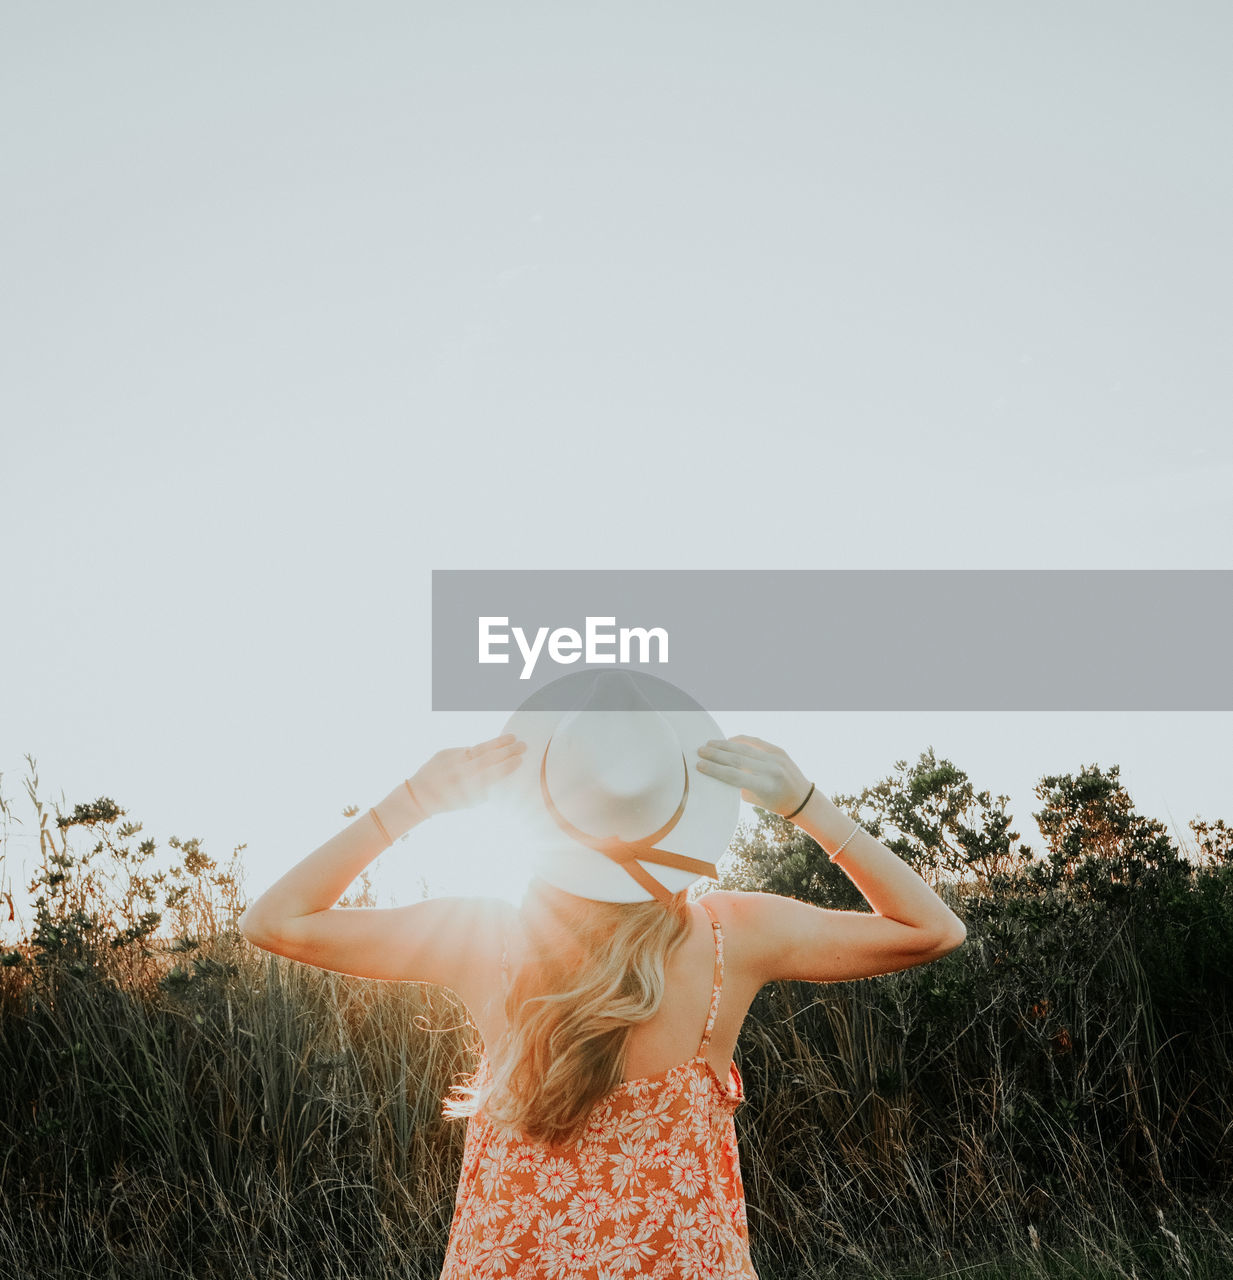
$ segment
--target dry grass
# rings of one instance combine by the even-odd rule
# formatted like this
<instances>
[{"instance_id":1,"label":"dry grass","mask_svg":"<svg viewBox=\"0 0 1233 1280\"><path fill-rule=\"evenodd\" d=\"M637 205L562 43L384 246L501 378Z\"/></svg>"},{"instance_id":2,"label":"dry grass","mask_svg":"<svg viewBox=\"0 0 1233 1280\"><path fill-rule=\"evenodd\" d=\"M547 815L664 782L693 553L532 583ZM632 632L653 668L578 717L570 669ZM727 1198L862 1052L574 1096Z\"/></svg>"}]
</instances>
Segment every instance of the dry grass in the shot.
<instances>
[{"instance_id":1,"label":"dry grass","mask_svg":"<svg viewBox=\"0 0 1233 1280\"><path fill-rule=\"evenodd\" d=\"M970 926L967 945L935 964L859 983L772 985L759 994L737 1050L749 1100L737 1115L755 1259L764 1280L832 1276L988 1280L1055 1277L1215 1280L1233 1275L1233 1026L1229 1014L1229 938L1233 933L1233 876L1227 863L1141 892L1141 910L1125 912L1090 896L1011 885L968 887L955 908ZM474 1064L474 1033L450 993L416 984L378 983L319 971L254 951L232 928L242 900L235 868L218 868L190 842L162 881L118 815L101 806L57 828L44 820L43 910L33 935L0 959L0 1134L0 1274L16 1277L232 1278L437 1277L444 1253L464 1133L439 1115L449 1082ZM63 837L75 825L99 839L93 855L72 856Z\"/></svg>"}]
</instances>

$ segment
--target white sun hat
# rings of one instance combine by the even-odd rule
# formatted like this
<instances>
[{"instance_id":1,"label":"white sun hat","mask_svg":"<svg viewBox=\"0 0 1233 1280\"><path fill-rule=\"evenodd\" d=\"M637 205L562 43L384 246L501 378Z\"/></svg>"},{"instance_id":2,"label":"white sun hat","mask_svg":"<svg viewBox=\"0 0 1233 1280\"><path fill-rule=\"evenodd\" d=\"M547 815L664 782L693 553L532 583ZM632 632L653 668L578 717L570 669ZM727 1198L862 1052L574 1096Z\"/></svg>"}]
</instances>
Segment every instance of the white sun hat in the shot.
<instances>
[{"instance_id":1,"label":"white sun hat","mask_svg":"<svg viewBox=\"0 0 1233 1280\"><path fill-rule=\"evenodd\" d=\"M740 799L737 789L697 770L697 747L724 734L712 715L672 683L636 670L572 672L538 689L510 716L503 729L528 744L519 768L494 784L489 797L499 812L519 825L519 834L530 843L533 874L569 894L605 902L669 901L700 877L718 878L715 861L726 852L738 820Z\"/></svg>"}]
</instances>

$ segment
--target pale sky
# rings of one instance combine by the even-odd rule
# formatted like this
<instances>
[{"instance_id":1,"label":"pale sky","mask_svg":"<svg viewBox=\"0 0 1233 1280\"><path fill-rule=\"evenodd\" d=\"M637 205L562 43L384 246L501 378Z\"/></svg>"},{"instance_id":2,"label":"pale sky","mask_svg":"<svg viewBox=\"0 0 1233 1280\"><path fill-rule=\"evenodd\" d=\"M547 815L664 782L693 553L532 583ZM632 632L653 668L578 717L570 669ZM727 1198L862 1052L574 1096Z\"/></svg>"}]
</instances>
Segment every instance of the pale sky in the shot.
<instances>
[{"instance_id":1,"label":"pale sky","mask_svg":"<svg viewBox=\"0 0 1233 1280\"><path fill-rule=\"evenodd\" d=\"M163 5L8 4L1 19L0 536L5 556L0 643L0 788L17 813L0 882L22 884L35 823L22 782L35 755L45 801L114 798L158 840L196 836L221 860L241 841L254 894L344 825L343 806L373 804L440 747L489 738L504 718L430 712L429 591L432 568L1230 568L1233 543L1232 170L1227 162L1233 11L1226 5L1031 4ZM1010 793L1022 838L1038 844L1030 789L1041 774L1119 763L1138 807L1182 830L1193 815L1233 817L1231 715L722 716L723 729L781 741L829 793L870 785L931 744L992 791ZM427 870L446 892L477 885L475 843L493 839L480 809L418 831L375 864L378 886L402 894ZM835 600L834 627L897 626L896 609L856 618ZM1148 600L1134 626L1200 627L1203 620L1159 617Z\"/></svg>"}]
</instances>

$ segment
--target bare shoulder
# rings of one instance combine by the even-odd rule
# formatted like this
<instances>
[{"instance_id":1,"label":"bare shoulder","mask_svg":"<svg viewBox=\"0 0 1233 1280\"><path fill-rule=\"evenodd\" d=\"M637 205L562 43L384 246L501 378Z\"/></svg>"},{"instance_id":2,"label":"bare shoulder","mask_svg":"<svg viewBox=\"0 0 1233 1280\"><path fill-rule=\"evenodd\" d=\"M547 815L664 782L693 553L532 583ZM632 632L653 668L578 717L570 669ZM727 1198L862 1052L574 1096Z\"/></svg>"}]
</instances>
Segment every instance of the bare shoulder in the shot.
<instances>
[{"instance_id":1,"label":"bare shoulder","mask_svg":"<svg viewBox=\"0 0 1233 1280\"><path fill-rule=\"evenodd\" d=\"M417 969L424 979L452 989L473 1012L482 1008L494 990L499 989L501 964L507 945L513 953L519 921L517 908L505 898L461 897L429 899L417 905L425 909L418 962L407 966L409 972Z\"/></svg>"},{"instance_id":2,"label":"bare shoulder","mask_svg":"<svg viewBox=\"0 0 1233 1280\"><path fill-rule=\"evenodd\" d=\"M952 934L943 936L869 911L853 911L824 908L772 893L717 890L698 899L713 910L730 942L733 957L755 986L778 980L833 982L874 976L912 967L936 959L962 944L963 939Z\"/></svg>"},{"instance_id":3,"label":"bare shoulder","mask_svg":"<svg viewBox=\"0 0 1233 1280\"><path fill-rule=\"evenodd\" d=\"M493 968L498 968L507 945L511 948L521 922L517 907L507 900L496 898L454 899L460 915L457 923L465 943L457 959L459 969L465 975L475 975L486 981Z\"/></svg>"},{"instance_id":4,"label":"bare shoulder","mask_svg":"<svg viewBox=\"0 0 1233 1280\"><path fill-rule=\"evenodd\" d=\"M713 890L698 898L695 905L704 911L700 927L709 930L711 919L717 920L722 931L725 962L725 985L751 988L750 997L765 980L761 976L763 965L760 952L761 935L742 899L759 896L724 890Z\"/></svg>"}]
</instances>

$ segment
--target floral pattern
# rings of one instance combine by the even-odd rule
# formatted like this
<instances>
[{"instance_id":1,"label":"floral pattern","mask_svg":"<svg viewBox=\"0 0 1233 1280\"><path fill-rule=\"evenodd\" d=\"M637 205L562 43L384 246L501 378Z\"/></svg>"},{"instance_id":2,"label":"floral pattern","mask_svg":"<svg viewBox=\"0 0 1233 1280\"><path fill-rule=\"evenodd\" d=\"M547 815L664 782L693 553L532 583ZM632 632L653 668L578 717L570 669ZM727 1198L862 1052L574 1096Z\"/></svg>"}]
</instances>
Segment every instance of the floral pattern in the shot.
<instances>
[{"instance_id":1,"label":"floral pattern","mask_svg":"<svg viewBox=\"0 0 1233 1280\"><path fill-rule=\"evenodd\" d=\"M752 1265L733 1114L745 1097L739 1071L732 1063L726 1088L704 1056L718 1008L723 972L723 937L720 923L712 917L716 946L716 977L704 1036L695 1057L658 1074L623 1083L596 1104L585 1131L564 1155L550 1153L525 1137L500 1129L481 1113L469 1118L452 1226L441 1280L685 1280L758 1280Z\"/></svg>"}]
</instances>

